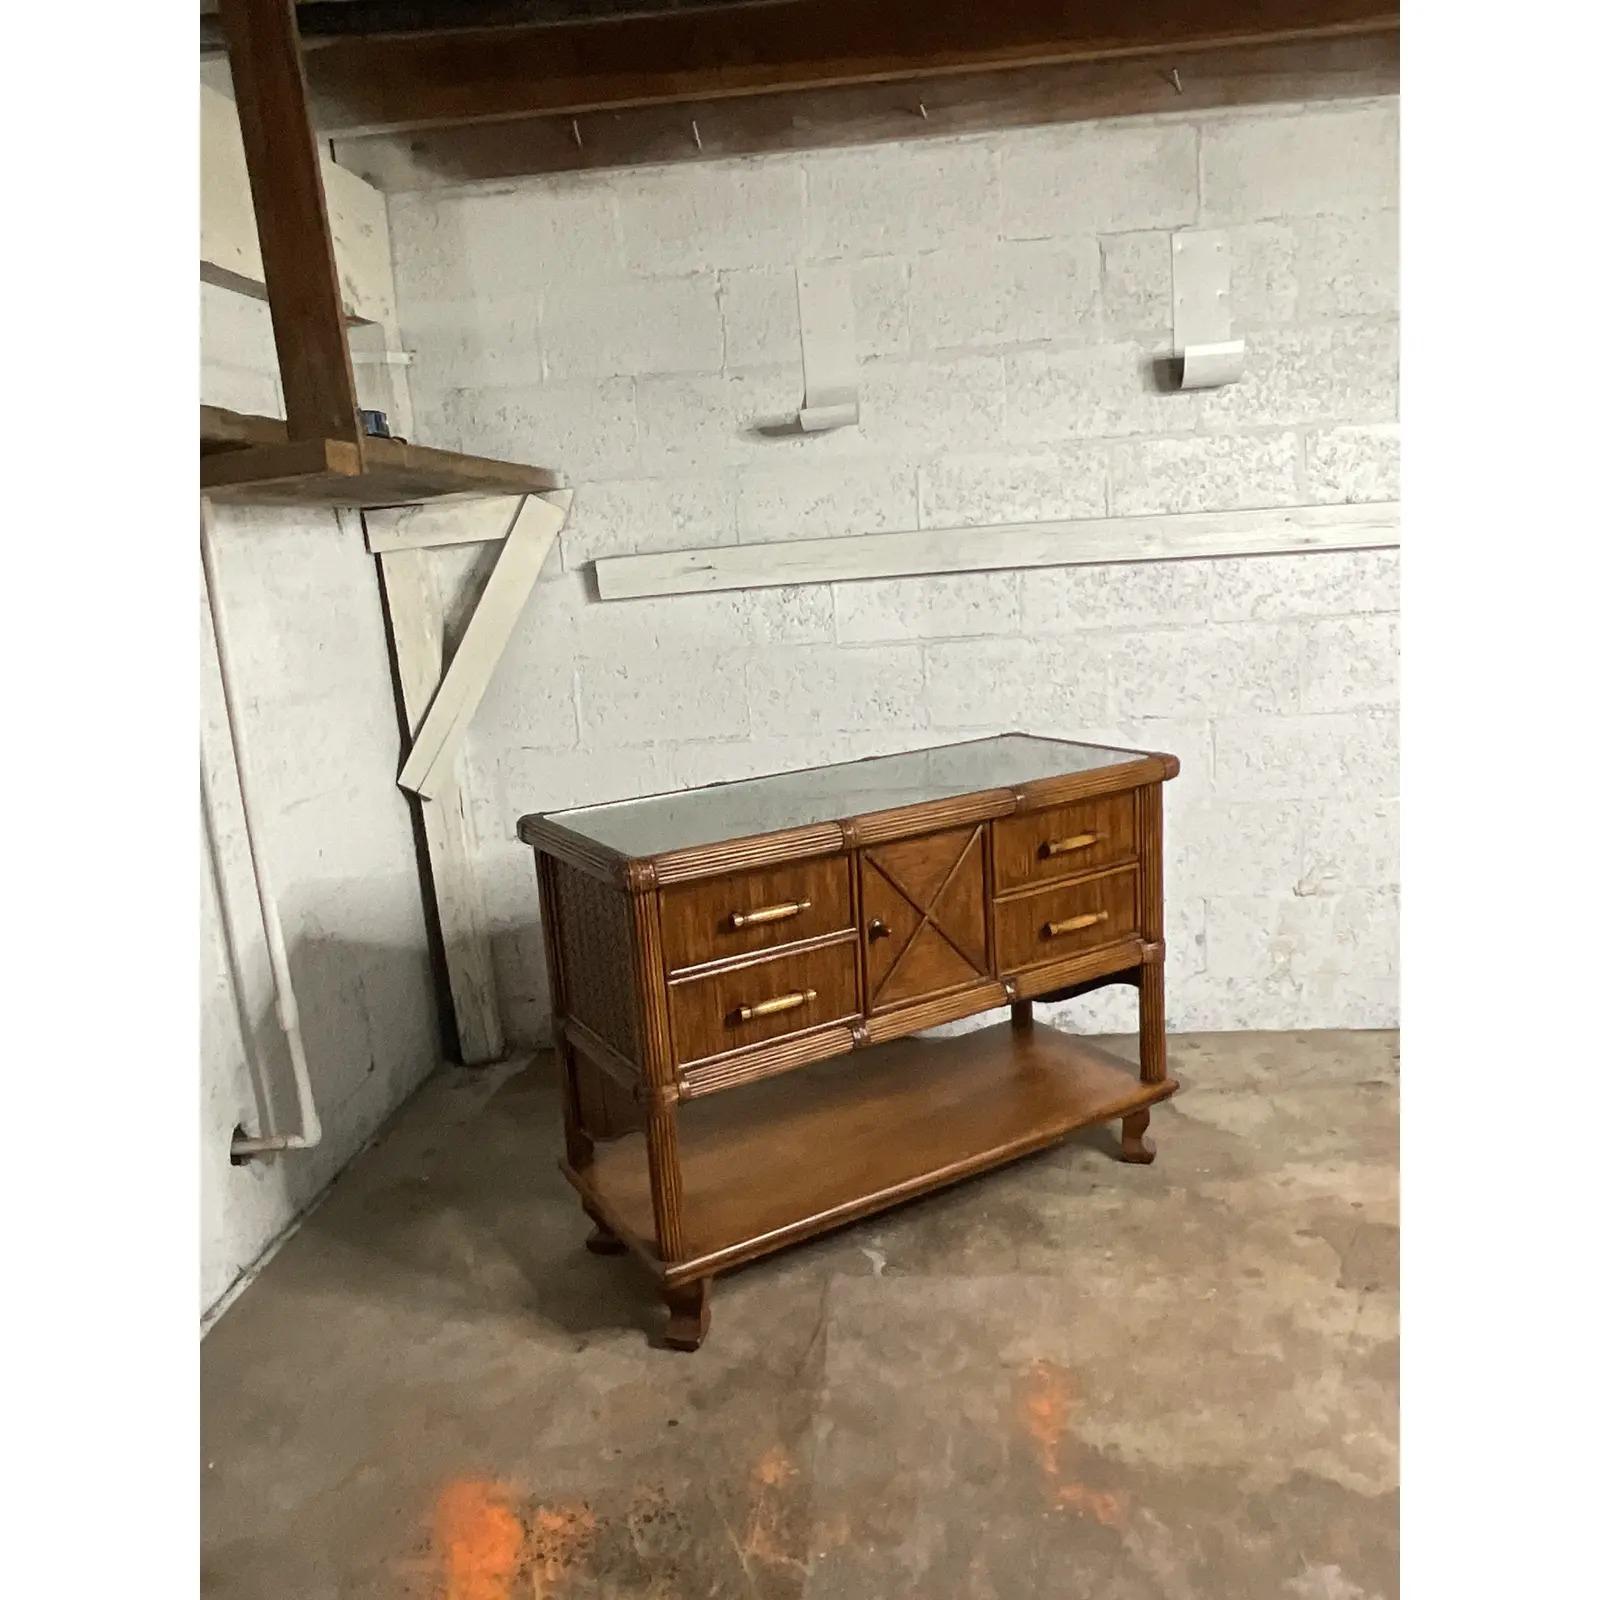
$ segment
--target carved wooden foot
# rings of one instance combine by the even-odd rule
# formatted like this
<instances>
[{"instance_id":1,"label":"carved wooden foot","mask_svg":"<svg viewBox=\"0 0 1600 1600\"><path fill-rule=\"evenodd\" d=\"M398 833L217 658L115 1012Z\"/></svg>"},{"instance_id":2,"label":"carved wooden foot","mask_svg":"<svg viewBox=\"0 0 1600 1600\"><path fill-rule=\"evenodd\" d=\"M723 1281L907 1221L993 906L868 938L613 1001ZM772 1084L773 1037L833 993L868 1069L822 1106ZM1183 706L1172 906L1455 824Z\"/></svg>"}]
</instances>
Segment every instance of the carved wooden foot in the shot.
<instances>
[{"instance_id":1,"label":"carved wooden foot","mask_svg":"<svg viewBox=\"0 0 1600 1600\"><path fill-rule=\"evenodd\" d=\"M663 1338L666 1345L672 1348L689 1351L696 1350L705 1338L710 1323L710 1279L702 1279L688 1284L665 1288L662 1292L669 1314Z\"/></svg>"},{"instance_id":2,"label":"carved wooden foot","mask_svg":"<svg viewBox=\"0 0 1600 1600\"><path fill-rule=\"evenodd\" d=\"M1146 1140L1145 1135L1150 1119L1149 1109L1142 1109L1123 1118L1122 1123L1121 1157L1124 1161L1140 1164L1148 1164L1154 1161L1156 1153L1155 1147Z\"/></svg>"},{"instance_id":3,"label":"carved wooden foot","mask_svg":"<svg viewBox=\"0 0 1600 1600\"><path fill-rule=\"evenodd\" d=\"M593 1228L585 1242L586 1248L597 1255L612 1256L625 1253L626 1246L596 1213L585 1208L587 1214L593 1224Z\"/></svg>"}]
</instances>

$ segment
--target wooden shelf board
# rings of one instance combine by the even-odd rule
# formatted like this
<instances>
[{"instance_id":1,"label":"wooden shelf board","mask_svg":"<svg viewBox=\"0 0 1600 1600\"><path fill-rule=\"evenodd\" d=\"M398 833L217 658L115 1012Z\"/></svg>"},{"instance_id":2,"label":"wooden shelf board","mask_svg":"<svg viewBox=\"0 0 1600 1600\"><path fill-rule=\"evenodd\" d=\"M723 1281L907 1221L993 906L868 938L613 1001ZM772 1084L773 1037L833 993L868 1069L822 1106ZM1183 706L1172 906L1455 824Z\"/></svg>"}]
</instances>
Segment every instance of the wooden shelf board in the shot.
<instances>
[{"instance_id":1,"label":"wooden shelf board","mask_svg":"<svg viewBox=\"0 0 1600 1600\"><path fill-rule=\"evenodd\" d=\"M200 409L200 449L202 455L254 446L282 444L288 441L287 427L284 419L237 412L225 408L201 404Z\"/></svg>"},{"instance_id":2,"label":"wooden shelf board","mask_svg":"<svg viewBox=\"0 0 1600 1600\"><path fill-rule=\"evenodd\" d=\"M448 496L530 494L560 487L559 475L546 469L486 459L379 438L368 438L360 442L324 439L213 449L201 457L201 490L214 500L223 503L315 504L369 508L410 504Z\"/></svg>"},{"instance_id":3,"label":"wooden shelf board","mask_svg":"<svg viewBox=\"0 0 1600 1600\"><path fill-rule=\"evenodd\" d=\"M687 1259L669 1266L648 1262L669 1284L701 1277L1055 1143L1076 1129L1126 1114L1175 1093L1176 1080L1144 1084L1127 1064L1097 1047L1036 1022L1029 1030L1003 1023L954 1039L905 1038L679 1107L679 1134ZM641 1134L597 1145L592 1168L569 1176L625 1238L636 1243L654 1238L653 1215Z\"/></svg>"}]
</instances>

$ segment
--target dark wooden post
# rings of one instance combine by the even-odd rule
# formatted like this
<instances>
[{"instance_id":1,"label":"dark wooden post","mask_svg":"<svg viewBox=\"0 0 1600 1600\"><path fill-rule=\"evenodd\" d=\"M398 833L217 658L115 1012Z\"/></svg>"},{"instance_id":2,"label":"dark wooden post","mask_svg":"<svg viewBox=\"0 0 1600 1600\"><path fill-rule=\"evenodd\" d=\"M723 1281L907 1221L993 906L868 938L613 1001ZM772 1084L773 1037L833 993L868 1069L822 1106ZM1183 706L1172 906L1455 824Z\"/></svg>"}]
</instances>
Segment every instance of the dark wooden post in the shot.
<instances>
[{"instance_id":1,"label":"dark wooden post","mask_svg":"<svg viewBox=\"0 0 1600 1600\"><path fill-rule=\"evenodd\" d=\"M292 0L220 0L285 403L288 435L292 439L335 439L361 445L362 435L318 150L309 119L307 93Z\"/></svg>"}]
</instances>

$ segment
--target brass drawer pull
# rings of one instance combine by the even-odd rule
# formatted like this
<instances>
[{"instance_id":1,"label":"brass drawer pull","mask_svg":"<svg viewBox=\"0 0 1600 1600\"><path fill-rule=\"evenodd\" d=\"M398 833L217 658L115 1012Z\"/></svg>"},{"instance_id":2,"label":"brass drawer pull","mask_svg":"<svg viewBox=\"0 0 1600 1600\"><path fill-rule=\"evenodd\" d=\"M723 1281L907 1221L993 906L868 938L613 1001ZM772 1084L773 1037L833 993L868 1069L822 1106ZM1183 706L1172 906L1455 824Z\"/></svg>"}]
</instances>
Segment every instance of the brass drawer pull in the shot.
<instances>
[{"instance_id":1,"label":"brass drawer pull","mask_svg":"<svg viewBox=\"0 0 1600 1600\"><path fill-rule=\"evenodd\" d=\"M1041 847L1041 857L1048 858L1088 848L1099 841L1101 835L1091 832L1076 835L1063 839L1046 841Z\"/></svg>"},{"instance_id":2,"label":"brass drawer pull","mask_svg":"<svg viewBox=\"0 0 1600 1600\"><path fill-rule=\"evenodd\" d=\"M1050 922L1045 926L1044 933L1046 937L1056 937L1093 926L1109 919L1109 912L1103 909L1094 913L1087 913L1056 922Z\"/></svg>"},{"instance_id":3,"label":"brass drawer pull","mask_svg":"<svg viewBox=\"0 0 1600 1600\"><path fill-rule=\"evenodd\" d=\"M817 999L817 991L812 988L780 996L752 1005L740 1005L735 1014L739 1022L746 1022L796 1009Z\"/></svg>"},{"instance_id":4,"label":"brass drawer pull","mask_svg":"<svg viewBox=\"0 0 1600 1600\"><path fill-rule=\"evenodd\" d=\"M811 900L806 900L769 906L746 912L733 912L730 917L731 925L735 929L781 921L794 917L811 908Z\"/></svg>"}]
</instances>

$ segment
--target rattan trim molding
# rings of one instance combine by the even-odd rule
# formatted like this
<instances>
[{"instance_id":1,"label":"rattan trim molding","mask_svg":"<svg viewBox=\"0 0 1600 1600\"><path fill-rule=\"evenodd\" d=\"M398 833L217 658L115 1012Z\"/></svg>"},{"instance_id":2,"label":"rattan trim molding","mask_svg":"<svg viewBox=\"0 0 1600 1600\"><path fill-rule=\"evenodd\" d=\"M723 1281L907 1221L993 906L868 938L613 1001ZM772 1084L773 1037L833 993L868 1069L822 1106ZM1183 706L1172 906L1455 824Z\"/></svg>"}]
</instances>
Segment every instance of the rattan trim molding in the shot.
<instances>
[{"instance_id":1,"label":"rattan trim molding","mask_svg":"<svg viewBox=\"0 0 1600 1600\"><path fill-rule=\"evenodd\" d=\"M625 883L630 862L628 858L541 815L525 815L517 823L517 835L522 842L545 852L574 868L613 883Z\"/></svg>"},{"instance_id":2,"label":"rattan trim molding","mask_svg":"<svg viewBox=\"0 0 1600 1600\"><path fill-rule=\"evenodd\" d=\"M976 823L1009 814L1014 808L1013 790L991 789L953 797L939 802L910 805L862 815L850 819L851 830L860 845L868 846L969 823Z\"/></svg>"},{"instance_id":3,"label":"rattan trim molding","mask_svg":"<svg viewBox=\"0 0 1600 1600\"><path fill-rule=\"evenodd\" d=\"M1031 999L1094 977L1113 974L1125 969L1139 967L1142 963L1143 944L1138 938L1132 938L1058 962L1021 971L1013 975L1017 999Z\"/></svg>"},{"instance_id":4,"label":"rattan trim molding","mask_svg":"<svg viewBox=\"0 0 1600 1600\"><path fill-rule=\"evenodd\" d=\"M1153 752L1129 762L1085 772L1033 780L1016 788L1016 812L1029 812L1051 807L1075 800L1138 788L1153 782L1160 782L1176 776L1180 765L1176 756Z\"/></svg>"},{"instance_id":5,"label":"rattan trim molding","mask_svg":"<svg viewBox=\"0 0 1600 1600\"><path fill-rule=\"evenodd\" d=\"M791 1035L772 1045L757 1045L733 1055L715 1058L683 1070L680 1081L682 1099L689 1100L782 1073L816 1061L848 1053L854 1048L854 1021L829 1023L804 1034Z\"/></svg>"},{"instance_id":6,"label":"rattan trim molding","mask_svg":"<svg viewBox=\"0 0 1600 1600\"><path fill-rule=\"evenodd\" d=\"M1006 1003L1008 996L1005 984L995 980L987 980L927 1001L876 1014L867 1020L864 1031L866 1045L881 1043L966 1017Z\"/></svg>"},{"instance_id":7,"label":"rattan trim molding","mask_svg":"<svg viewBox=\"0 0 1600 1600\"><path fill-rule=\"evenodd\" d=\"M793 956L857 940L857 929L852 926L815 935L801 940L769 946L693 965L668 969L667 980L668 988L720 974L766 964L775 958Z\"/></svg>"},{"instance_id":8,"label":"rattan trim molding","mask_svg":"<svg viewBox=\"0 0 1600 1600\"><path fill-rule=\"evenodd\" d=\"M838 823L832 821L672 852L649 858L655 869L656 883L666 886L751 868L839 853L844 847L844 834Z\"/></svg>"},{"instance_id":9,"label":"rattan trim molding","mask_svg":"<svg viewBox=\"0 0 1600 1600\"><path fill-rule=\"evenodd\" d=\"M1017 887L993 896L994 904L1000 905L1047 894L1118 874L1138 870L1139 864L1136 856L1129 857L1083 872L1025 882Z\"/></svg>"}]
</instances>

